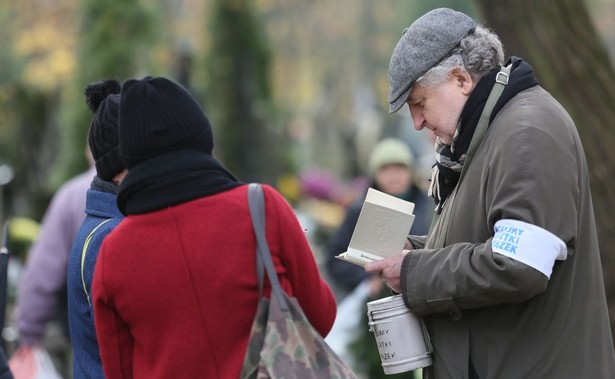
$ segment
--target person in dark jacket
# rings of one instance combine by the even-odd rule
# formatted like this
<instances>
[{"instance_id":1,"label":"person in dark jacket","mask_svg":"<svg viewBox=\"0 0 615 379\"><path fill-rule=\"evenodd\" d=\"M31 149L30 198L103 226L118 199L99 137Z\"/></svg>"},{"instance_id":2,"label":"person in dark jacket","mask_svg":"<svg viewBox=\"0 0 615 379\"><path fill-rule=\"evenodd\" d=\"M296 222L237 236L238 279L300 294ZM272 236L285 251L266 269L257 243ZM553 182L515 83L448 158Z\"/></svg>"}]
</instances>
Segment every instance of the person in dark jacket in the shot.
<instances>
[{"instance_id":1,"label":"person in dark jacket","mask_svg":"<svg viewBox=\"0 0 615 379\"><path fill-rule=\"evenodd\" d=\"M89 84L85 90L86 102L94 114L88 134L88 142L95 162L96 174L87 193L86 202L86 217L76 237L69 257L67 270L68 308L70 335L73 348L73 378L104 378L94 323L94 316L91 301L93 275L99 249L103 240L120 222L124 218L116 204L116 198L121 181L127 172L119 153L118 121L121 84L113 79Z\"/></svg>"},{"instance_id":2,"label":"person in dark jacket","mask_svg":"<svg viewBox=\"0 0 615 379\"><path fill-rule=\"evenodd\" d=\"M433 202L421 188L416 183L414 161L412 153L407 143L400 139L394 138L386 138L377 143L370 155L368 166L368 172L370 179L370 187L410 202L415 204L414 212L415 218L409 234L424 234L428 231L433 213ZM340 226L330 237L327 247L327 268L330 278L340 292L339 297L343 297L369 276L363 268L340 260L335 257L347 249L359 216L364 199L364 195L347 208L345 218ZM380 282L376 281L375 293L379 292Z\"/></svg>"}]
</instances>

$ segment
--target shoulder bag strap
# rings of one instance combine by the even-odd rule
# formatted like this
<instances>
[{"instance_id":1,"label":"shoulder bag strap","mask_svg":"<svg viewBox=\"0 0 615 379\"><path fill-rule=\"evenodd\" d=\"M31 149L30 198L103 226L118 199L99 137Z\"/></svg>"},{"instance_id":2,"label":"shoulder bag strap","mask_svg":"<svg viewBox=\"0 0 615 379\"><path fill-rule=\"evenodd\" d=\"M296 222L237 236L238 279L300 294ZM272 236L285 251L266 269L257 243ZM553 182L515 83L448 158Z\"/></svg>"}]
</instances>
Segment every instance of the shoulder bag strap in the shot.
<instances>
[{"instance_id":1,"label":"shoulder bag strap","mask_svg":"<svg viewBox=\"0 0 615 379\"><path fill-rule=\"evenodd\" d=\"M485 104L485 106L482 112L466 155L466 157L457 187L461 181L475 154L488 128L490 118L493 110L505 87L508 83L510 74L510 69L505 66L501 66L499 71L495 79L495 83Z\"/></svg>"},{"instance_id":2,"label":"shoulder bag strap","mask_svg":"<svg viewBox=\"0 0 615 379\"><path fill-rule=\"evenodd\" d=\"M451 213L451 208L456 196L457 191L466 172L471 163L476 152L488 128L491 115L493 109L509 80L510 68L501 65L500 70L496 76L494 85L487 100L484 108L482 112L466 155L466 158L458 182L453 191L447 200L449 209L444 211L442 215L443 228L439 229L445 231L438 236L434 247L439 248L443 247L445 242L448 226L450 222ZM432 227L438 218L434 217Z\"/></svg>"},{"instance_id":3,"label":"shoulder bag strap","mask_svg":"<svg viewBox=\"0 0 615 379\"><path fill-rule=\"evenodd\" d=\"M288 306L278 279L266 238L265 227L266 222L265 213L264 195L260 184L254 183L250 183L248 189L248 199L253 228L256 236L257 244L257 266L261 261L264 266L268 277L272 287L272 295L275 295L279 302L280 306L283 311L288 311ZM259 288L262 288L262 276L259 275Z\"/></svg>"},{"instance_id":4,"label":"shoulder bag strap","mask_svg":"<svg viewBox=\"0 0 615 379\"><path fill-rule=\"evenodd\" d=\"M84 292L89 305L91 306L90 294L89 293L85 282L84 271L85 258L90 241L95 232L104 224L112 219L106 219L96 226L89 234L86 238L84 245L82 249L81 260L81 278Z\"/></svg>"}]
</instances>

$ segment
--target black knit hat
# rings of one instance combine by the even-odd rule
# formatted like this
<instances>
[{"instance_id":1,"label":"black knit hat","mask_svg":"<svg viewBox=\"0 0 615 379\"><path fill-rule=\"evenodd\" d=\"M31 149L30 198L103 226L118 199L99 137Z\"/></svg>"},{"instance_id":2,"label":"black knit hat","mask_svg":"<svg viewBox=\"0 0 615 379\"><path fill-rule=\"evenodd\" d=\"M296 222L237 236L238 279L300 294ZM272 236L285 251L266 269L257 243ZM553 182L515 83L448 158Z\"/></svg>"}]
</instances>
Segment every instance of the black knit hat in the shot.
<instances>
[{"instance_id":1,"label":"black knit hat","mask_svg":"<svg viewBox=\"0 0 615 379\"><path fill-rule=\"evenodd\" d=\"M193 96L182 86L170 80L160 77L155 78L147 77L141 80L128 80L123 84L120 108L120 154L129 169L142 161L167 152L182 150L190 150L201 151L211 155L213 148L213 135L208 119L200 106Z\"/></svg>"},{"instance_id":2,"label":"black knit hat","mask_svg":"<svg viewBox=\"0 0 615 379\"><path fill-rule=\"evenodd\" d=\"M118 116L120 96L120 83L114 80L106 80L90 84L86 87L85 91L86 102L94 114L88 133L88 143L93 156L98 177L109 182L119 173L124 170L125 166L119 154L118 120Z\"/></svg>"}]
</instances>

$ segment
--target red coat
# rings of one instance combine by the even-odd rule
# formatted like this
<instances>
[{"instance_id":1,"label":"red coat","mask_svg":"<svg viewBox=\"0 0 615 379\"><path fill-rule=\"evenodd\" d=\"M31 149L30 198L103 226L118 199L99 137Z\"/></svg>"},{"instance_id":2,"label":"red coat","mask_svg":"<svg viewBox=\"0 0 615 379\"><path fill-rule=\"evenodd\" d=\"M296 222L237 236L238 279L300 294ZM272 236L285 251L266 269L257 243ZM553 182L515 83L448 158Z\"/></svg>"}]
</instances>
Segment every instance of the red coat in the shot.
<instances>
[{"instance_id":1,"label":"red coat","mask_svg":"<svg viewBox=\"0 0 615 379\"><path fill-rule=\"evenodd\" d=\"M255 242L247 200L247 185L232 190L141 215L129 215L105 240L100 250L93 283L93 294L96 326L106 378L238 378L246 349L250 330L257 306L258 289L256 273ZM335 320L336 308L334 296L320 275L314 256L293 211L284 198L271 187L264 186L267 220L266 231L273 260L282 286L287 293L296 297L313 326L325 337ZM269 284L266 280L265 293L269 297Z\"/></svg>"}]
</instances>

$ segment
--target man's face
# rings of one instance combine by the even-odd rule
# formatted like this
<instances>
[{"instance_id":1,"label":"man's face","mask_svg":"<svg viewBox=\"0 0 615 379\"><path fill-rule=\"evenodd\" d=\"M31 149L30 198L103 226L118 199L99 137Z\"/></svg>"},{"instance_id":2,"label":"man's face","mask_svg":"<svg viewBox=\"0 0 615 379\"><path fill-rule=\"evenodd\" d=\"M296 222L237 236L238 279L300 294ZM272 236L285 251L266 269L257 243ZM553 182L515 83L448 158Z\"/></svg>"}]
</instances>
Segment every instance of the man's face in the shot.
<instances>
[{"instance_id":1,"label":"man's face","mask_svg":"<svg viewBox=\"0 0 615 379\"><path fill-rule=\"evenodd\" d=\"M413 122L414 128L419 131L425 128L430 130L434 137L439 137L445 144L451 144L461 112L473 87L471 80L469 81L456 75L451 75L448 80L432 87L426 88L421 86L420 82L414 85L410 93L407 101Z\"/></svg>"}]
</instances>

